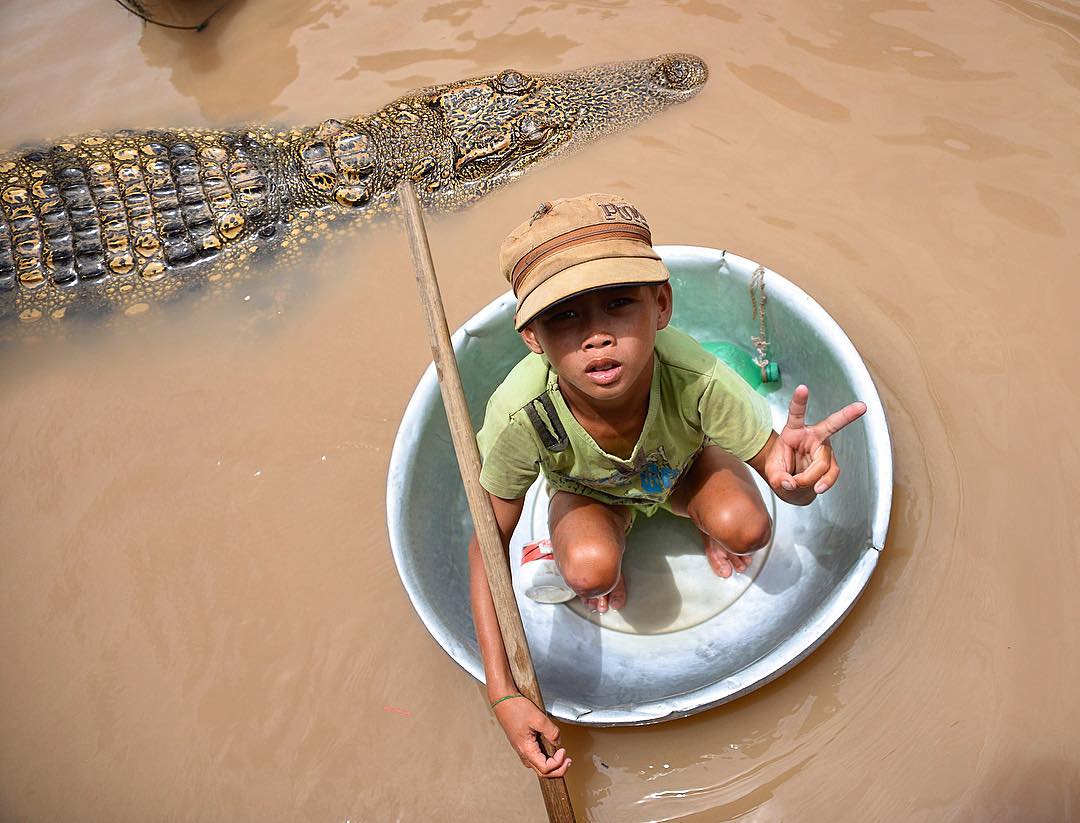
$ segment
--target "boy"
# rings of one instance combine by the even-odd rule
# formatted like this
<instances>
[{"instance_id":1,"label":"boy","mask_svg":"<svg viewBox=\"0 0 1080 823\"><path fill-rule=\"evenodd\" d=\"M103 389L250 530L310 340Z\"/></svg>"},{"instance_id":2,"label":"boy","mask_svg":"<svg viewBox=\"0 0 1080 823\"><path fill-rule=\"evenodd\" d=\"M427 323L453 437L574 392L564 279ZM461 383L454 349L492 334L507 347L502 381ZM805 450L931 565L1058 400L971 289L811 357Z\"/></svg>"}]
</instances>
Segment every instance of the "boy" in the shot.
<instances>
[{"instance_id":1,"label":"boy","mask_svg":"<svg viewBox=\"0 0 1080 823\"><path fill-rule=\"evenodd\" d=\"M653 249L647 221L635 207L615 195L594 194L543 203L531 219L516 228L502 244L500 264L518 300L514 323L530 351L492 395L478 440L483 461L481 484L488 490L505 547L522 513L525 492L542 470L552 491L549 518L555 560L566 582L593 610L620 609L629 594L620 568L626 535L637 514L651 515L659 506L691 519L702 533L704 551L714 572L723 578L746 570L751 554L769 542L772 524L746 465L757 471L783 501L805 506L835 483L840 473L827 438L865 413L865 404L855 402L811 427L804 420L809 389L800 385L792 396L787 424L780 434L773 432L768 405L736 375L683 333L668 327L673 300L666 267ZM558 747L558 730L542 710L517 693L507 661L475 536L470 544L471 604L493 712L523 763L545 777L563 776L572 762L562 747L546 758L534 737L538 732Z\"/></svg>"}]
</instances>

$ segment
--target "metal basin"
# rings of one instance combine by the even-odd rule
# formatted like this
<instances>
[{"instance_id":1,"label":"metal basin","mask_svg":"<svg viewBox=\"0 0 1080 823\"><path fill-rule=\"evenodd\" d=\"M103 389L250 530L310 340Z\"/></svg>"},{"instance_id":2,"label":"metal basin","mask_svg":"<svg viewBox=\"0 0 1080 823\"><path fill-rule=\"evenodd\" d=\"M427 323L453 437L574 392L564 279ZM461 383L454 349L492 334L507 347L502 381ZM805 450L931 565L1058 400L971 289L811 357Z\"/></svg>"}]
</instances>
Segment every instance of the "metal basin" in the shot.
<instances>
[{"instance_id":1,"label":"metal basin","mask_svg":"<svg viewBox=\"0 0 1080 823\"><path fill-rule=\"evenodd\" d=\"M592 620L568 605L542 605L517 596L548 711L562 720L600 726L645 724L685 716L734 699L781 675L816 648L848 613L868 581L885 540L891 502L892 474L891 446L883 407L864 363L842 330L814 300L781 276L766 269L770 355L781 366L782 384L768 396L777 430L783 425L791 392L800 381L811 387L809 418L815 420L857 398L867 402L869 412L835 439L834 446L844 471L838 486L806 508L788 506L761 486L775 515L773 543L741 582L711 578L690 524L663 513L639 521L630 535L626 564L631 596L620 623ZM428 367L404 414L391 459L387 495L390 539L399 574L416 610L438 644L479 681L484 674L471 620L466 547L472 528L433 365ZM748 289L755 262L714 249L671 245L658 249L671 271L675 295L674 324L703 341L729 340L747 346L756 329ZM513 298L508 293L487 306L452 336L475 428L481 425L487 397L526 350L512 327ZM543 496L533 492L511 546L512 557L523 543L546 536ZM715 592L716 609L700 610Z\"/></svg>"}]
</instances>

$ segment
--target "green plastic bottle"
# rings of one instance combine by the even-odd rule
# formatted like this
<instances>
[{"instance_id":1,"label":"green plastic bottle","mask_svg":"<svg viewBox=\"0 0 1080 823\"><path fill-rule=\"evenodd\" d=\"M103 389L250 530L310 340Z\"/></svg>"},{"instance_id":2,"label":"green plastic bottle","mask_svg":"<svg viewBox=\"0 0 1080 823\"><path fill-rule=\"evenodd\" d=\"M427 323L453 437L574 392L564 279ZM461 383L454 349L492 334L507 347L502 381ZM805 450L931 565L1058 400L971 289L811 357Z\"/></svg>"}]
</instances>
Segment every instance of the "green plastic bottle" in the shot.
<instances>
[{"instance_id":1,"label":"green plastic bottle","mask_svg":"<svg viewBox=\"0 0 1080 823\"><path fill-rule=\"evenodd\" d=\"M768 362L765 371L765 381L762 380L762 371L750 354L739 346L729 342L721 342L711 341L702 343L703 347L731 368L760 394L769 394L777 388L780 380L780 372L778 364L774 362Z\"/></svg>"}]
</instances>

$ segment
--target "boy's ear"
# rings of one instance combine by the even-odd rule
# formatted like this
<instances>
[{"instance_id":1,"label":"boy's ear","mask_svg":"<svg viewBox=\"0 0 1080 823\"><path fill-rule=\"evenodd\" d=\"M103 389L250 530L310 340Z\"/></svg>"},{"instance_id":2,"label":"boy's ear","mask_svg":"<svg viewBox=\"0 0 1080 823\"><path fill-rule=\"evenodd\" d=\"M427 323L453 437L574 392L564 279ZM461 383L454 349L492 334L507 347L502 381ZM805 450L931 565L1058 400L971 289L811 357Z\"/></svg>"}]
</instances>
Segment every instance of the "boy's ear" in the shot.
<instances>
[{"instance_id":1,"label":"boy's ear","mask_svg":"<svg viewBox=\"0 0 1080 823\"><path fill-rule=\"evenodd\" d=\"M522 339L530 350L537 354L543 354L544 352L542 347L534 332L530 324L519 332Z\"/></svg>"},{"instance_id":2,"label":"boy's ear","mask_svg":"<svg viewBox=\"0 0 1080 823\"><path fill-rule=\"evenodd\" d=\"M658 285L656 293L656 298L658 306L660 310L658 315L657 330L663 329L667 327L670 321L673 310L673 294L670 282L665 282Z\"/></svg>"}]
</instances>

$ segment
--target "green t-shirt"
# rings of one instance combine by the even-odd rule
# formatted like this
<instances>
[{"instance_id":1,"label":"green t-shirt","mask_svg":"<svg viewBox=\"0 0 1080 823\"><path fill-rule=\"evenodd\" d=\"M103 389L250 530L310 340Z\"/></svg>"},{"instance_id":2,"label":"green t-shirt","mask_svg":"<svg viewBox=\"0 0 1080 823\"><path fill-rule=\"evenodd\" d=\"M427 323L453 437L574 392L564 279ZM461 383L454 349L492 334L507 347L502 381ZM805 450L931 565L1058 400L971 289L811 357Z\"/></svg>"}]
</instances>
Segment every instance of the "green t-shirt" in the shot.
<instances>
[{"instance_id":1,"label":"green t-shirt","mask_svg":"<svg viewBox=\"0 0 1080 823\"><path fill-rule=\"evenodd\" d=\"M573 416L558 388L557 376L545 357L531 353L516 365L488 401L484 425L476 438L483 461L481 484L492 494L507 499L521 498L542 470L551 488L589 496L606 503L634 505L650 513L667 499L678 478L705 445L718 445L744 462L759 453L773 429L768 403L732 370L685 333L670 327L657 333L648 413L642 434L628 460L604 452Z\"/></svg>"}]
</instances>

